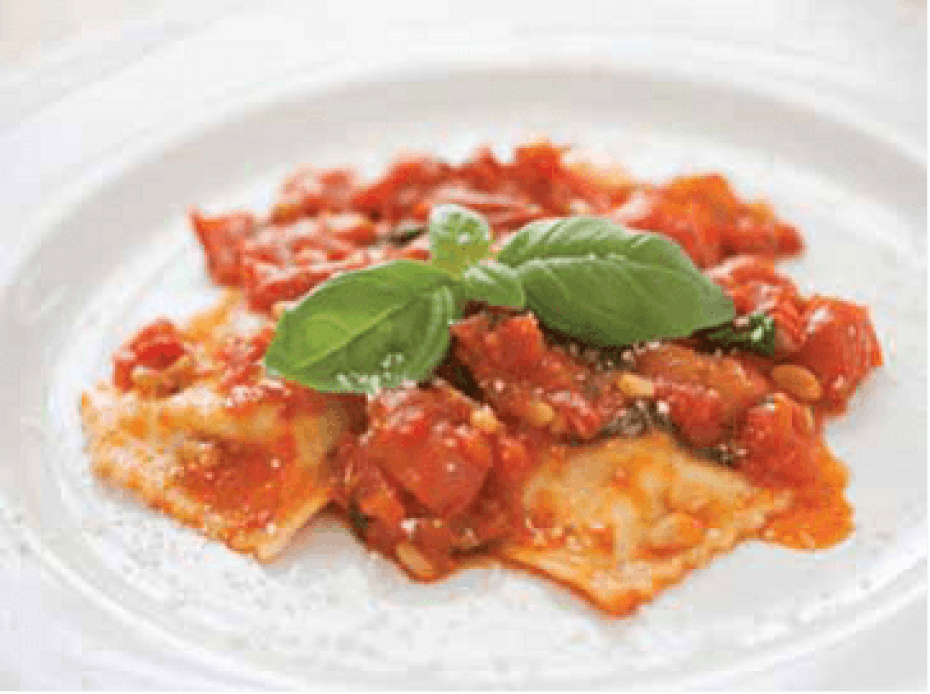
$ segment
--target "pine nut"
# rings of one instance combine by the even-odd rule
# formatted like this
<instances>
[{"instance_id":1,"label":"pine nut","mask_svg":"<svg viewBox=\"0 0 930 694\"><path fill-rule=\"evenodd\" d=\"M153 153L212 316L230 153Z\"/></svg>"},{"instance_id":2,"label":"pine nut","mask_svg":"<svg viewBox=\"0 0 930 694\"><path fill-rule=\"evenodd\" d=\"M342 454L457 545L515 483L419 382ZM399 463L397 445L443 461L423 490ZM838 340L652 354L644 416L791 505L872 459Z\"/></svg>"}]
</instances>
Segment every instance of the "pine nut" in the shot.
<instances>
[{"instance_id":1,"label":"pine nut","mask_svg":"<svg viewBox=\"0 0 930 694\"><path fill-rule=\"evenodd\" d=\"M470 424L475 428L487 434L492 434L500 430L501 424L491 409L487 407L483 407L472 411L470 418Z\"/></svg>"},{"instance_id":2,"label":"pine nut","mask_svg":"<svg viewBox=\"0 0 930 694\"><path fill-rule=\"evenodd\" d=\"M436 573L433 567L417 548L408 542L402 542L397 545L395 550L398 560L416 577L422 579L430 579L435 577Z\"/></svg>"},{"instance_id":3,"label":"pine nut","mask_svg":"<svg viewBox=\"0 0 930 694\"><path fill-rule=\"evenodd\" d=\"M528 403L524 412L524 416L528 423L537 427L544 427L550 423L555 417L555 411L550 405L540 400L533 400Z\"/></svg>"},{"instance_id":4,"label":"pine nut","mask_svg":"<svg viewBox=\"0 0 930 694\"><path fill-rule=\"evenodd\" d=\"M788 394L799 400L813 403L822 397L822 388L816 376L809 370L803 366L791 365L778 365L772 369L771 375L774 381Z\"/></svg>"},{"instance_id":5,"label":"pine nut","mask_svg":"<svg viewBox=\"0 0 930 694\"><path fill-rule=\"evenodd\" d=\"M655 397L655 387L650 379L630 373L622 373L616 380L617 385L624 394L632 398L643 398L650 399Z\"/></svg>"},{"instance_id":6,"label":"pine nut","mask_svg":"<svg viewBox=\"0 0 930 694\"><path fill-rule=\"evenodd\" d=\"M295 305L295 301L278 301L272 306L271 311L272 315L276 320L280 320L280 319L286 311L291 309Z\"/></svg>"}]
</instances>

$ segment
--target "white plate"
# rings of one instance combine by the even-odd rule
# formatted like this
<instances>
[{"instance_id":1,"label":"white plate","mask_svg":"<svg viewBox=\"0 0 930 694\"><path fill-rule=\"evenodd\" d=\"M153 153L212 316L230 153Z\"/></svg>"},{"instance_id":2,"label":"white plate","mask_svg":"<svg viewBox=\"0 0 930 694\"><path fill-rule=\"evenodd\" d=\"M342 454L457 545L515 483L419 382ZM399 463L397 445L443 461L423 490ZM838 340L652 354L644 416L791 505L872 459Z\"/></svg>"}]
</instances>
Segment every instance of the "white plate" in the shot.
<instances>
[{"instance_id":1,"label":"white plate","mask_svg":"<svg viewBox=\"0 0 930 694\"><path fill-rule=\"evenodd\" d=\"M43 210L9 235L9 253L0 268L0 322L9 336L0 347L0 453L0 557L6 566L0 586L18 603L11 617L42 644L12 643L3 667L36 683L134 683L163 686L356 684L694 686L770 666L872 625L924 593L926 582L926 172L923 148L898 121L878 118L831 81L819 74L819 92L784 77L799 66L760 59L758 52L653 38L618 46L605 36L574 40L468 40L423 41L414 56L385 50L397 31L349 59L326 63L324 47L309 58L296 41L303 35L279 17L259 16L273 40L228 45L255 32L256 17L232 19L101 76L19 122L0 139L0 157L17 163L18 182L0 210ZM628 620L608 620L566 592L537 579L495 569L466 572L435 586L411 585L394 567L368 553L325 518L303 531L282 562L263 568L98 485L89 475L77 413L79 391L108 372L109 354L135 328L158 313L181 317L212 297L198 249L183 220L186 205L262 207L287 169L299 163L352 163L374 173L402 146L459 157L481 141L507 148L537 133L620 157L639 176L659 179L684 170L721 170L746 195L762 195L804 231L810 247L804 259L788 266L803 286L869 304L889 362L865 387L846 417L828 428L832 447L852 467L857 530L850 540L829 551L807 555L751 542L688 579ZM58 655L51 665L24 666L33 648Z\"/></svg>"}]
</instances>

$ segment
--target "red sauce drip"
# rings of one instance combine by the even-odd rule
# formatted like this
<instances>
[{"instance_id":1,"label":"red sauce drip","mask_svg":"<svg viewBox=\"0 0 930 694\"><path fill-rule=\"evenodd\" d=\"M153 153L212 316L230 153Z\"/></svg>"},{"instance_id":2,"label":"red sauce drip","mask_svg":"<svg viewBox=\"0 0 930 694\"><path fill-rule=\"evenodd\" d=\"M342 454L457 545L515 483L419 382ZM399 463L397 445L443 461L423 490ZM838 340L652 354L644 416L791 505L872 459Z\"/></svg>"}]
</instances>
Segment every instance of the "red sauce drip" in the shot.
<instances>
[{"instance_id":1,"label":"red sauce drip","mask_svg":"<svg viewBox=\"0 0 930 694\"><path fill-rule=\"evenodd\" d=\"M817 447L810 463L814 471L813 482L795 488L795 499L788 511L772 518L762 537L795 549L819 549L832 546L847 538L854 528L853 509L845 496L848 477L847 468L822 445Z\"/></svg>"}]
</instances>

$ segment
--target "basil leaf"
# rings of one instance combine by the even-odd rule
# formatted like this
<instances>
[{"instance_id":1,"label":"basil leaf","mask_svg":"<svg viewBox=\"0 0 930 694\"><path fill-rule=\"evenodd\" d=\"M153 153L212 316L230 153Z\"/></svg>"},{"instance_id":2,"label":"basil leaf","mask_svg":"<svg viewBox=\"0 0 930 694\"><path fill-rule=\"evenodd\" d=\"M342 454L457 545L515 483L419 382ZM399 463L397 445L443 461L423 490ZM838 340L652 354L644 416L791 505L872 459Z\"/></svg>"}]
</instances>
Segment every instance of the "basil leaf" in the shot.
<instances>
[{"instance_id":1,"label":"basil leaf","mask_svg":"<svg viewBox=\"0 0 930 694\"><path fill-rule=\"evenodd\" d=\"M437 206L432 210L428 224L431 258L431 264L459 276L467 268L487 256L491 243L491 231L489 225L481 215L459 206L450 204Z\"/></svg>"},{"instance_id":2,"label":"basil leaf","mask_svg":"<svg viewBox=\"0 0 930 694\"><path fill-rule=\"evenodd\" d=\"M513 267L535 259L571 257L582 255L605 255L623 248L622 242L626 238L633 236L622 227L602 218L578 216L566 218L543 220L529 223L509 239L498 255L497 260L502 263Z\"/></svg>"},{"instance_id":3,"label":"basil leaf","mask_svg":"<svg viewBox=\"0 0 930 694\"><path fill-rule=\"evenodd\" d=\"M293 379L316 390L328 392L375 392L400 385L406 380L420 380L434 369L445 355L449 344L448 325L460 315L452 289L455 280L447 272L416 261L398 260L337 276L321 285L297 306L282 316L265 357L265 365L271 374Z\"/></svg>"},{"instance_id":4,"label":"basil leaf","mask_svg":"<svg viewBox=\"0 0 930 694\"><path fill-rule=\"evenodd\" d=\"M699 336L712 346L722 348L736 348L769 357L774 356L775 350L776 327L774 318L762 312L750 314L737 319L725 325L702 332Z\"/></svg>"},{"instance_id":5,"label":"basil leaf","mask_svg":"<svg viewBox=\"0 0 930 694\"><path fill-rule=\"evenodd\" d=\"M462 304L468 301L480 301L492 306L519 308L523 308L526 298L518 274L511 268L493 261L488 261L482 264L474 265L467 269L456 287L456 296Z\"/></svg>"},{"instance_id":6,"label":"basil leaf","mask_svg":"<svg viewBox=\"0 0 930 694\"><path fill-rule=\"evenodd\" d=\"M532 222L511 238L498 255L498 261L517 270L527 296L527 304L544 322L577 338L599 345L619 345L654 339L684 337L700 329L719 325L734 318L733 304L723 291L702 274L674 242L655 234L633 234L605 219L583 217Z\"/></svg>"}]
</instances>

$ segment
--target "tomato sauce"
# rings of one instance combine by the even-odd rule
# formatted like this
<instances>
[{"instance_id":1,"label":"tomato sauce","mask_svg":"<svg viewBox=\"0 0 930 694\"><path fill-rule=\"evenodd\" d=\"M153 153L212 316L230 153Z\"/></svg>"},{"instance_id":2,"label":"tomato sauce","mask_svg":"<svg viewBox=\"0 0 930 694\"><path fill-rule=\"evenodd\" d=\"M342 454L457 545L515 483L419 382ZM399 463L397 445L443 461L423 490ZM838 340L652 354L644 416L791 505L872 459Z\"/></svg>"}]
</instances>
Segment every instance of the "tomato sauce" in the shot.
<instances>
[{"instance_id":1,"label":"tomato sauce","mask_svg":"<svg viewBox=\"0 0 930 694\"><path fill-rule=\"evenodd\" d=\"M424 225L434 205L453 202L483 213L499 241L532 220L575 214L604 215L634 228L670 236L733 300L738 316L761 312L774 318L775 354L769 358L733 349L725 354L696 338L598 350L547 330L531 313L478 308L452 327L453 345L434 382L383 393L367 401L365 425L344 435L327 462L337 504L358 534L376 549L401 556L416 578L430 579L449 571L470 553L546 520L525 518L520 503L522 486L544 455L611 436L637 436L657 426L697 454L741 471L755 486L793 490L793 504L762 531L762 538L800 549L824 548L845 538L852 530L852 510L845 498L847 469L829 453L823 439L824 418L842 410L861 381L882 362L881 349L865 308L832 297L804 297L774 262L803 250L801 234L763 203L742 201L720 175L684 176L663 184L638 182L620 174L567 162L564 149L545 143L517 147L511 162L502 161L485 147L459 165L426 155L397 160L381 178L365 184L345 169L303 169L287 180L271 212L264 217L238 212L213 217L192 211L191 223L204 248L209 272L216 283L242 288L251 308L269 314L279 302L294 301L337 274L395 258L427 259ZM217 504L248 503L248 522L260 523L266 503L260 488L290 468L268 468L266 451L218 449L221 463L186 470L184 484ZM291 382L263 378L260 362L272 334L270 328L249 339L235 338L222 347L224 389L252 388L253 401L289 402L298 411L312 411L322 396ZM130 389L133 368L167 369L186 349L171 324L161 321L143 330L117 354L114 378L119 388Z\"/></svg>"},{"instance_id":2,"label":"tomato sauce","mask_svg":"<svg viewBox=\"0 0 930 694\"><path fill-rule=\"evenodd\" d=\"M295 497L313 482L294 460L293 444L286 438L271 447L211 441L200 444L200 449L175 474L172 482L213 509L235 519L231 527L248 530L261 530L273 522L278 512L287 507L289 499Z\"/></svg>"},{"instance_id":3,"label":"tomato sauce","mask_svg":"<svg viewBox=\"0 0 930 694\"><path fill-rule=\"evenodd\" d=\"M452 203L468 206L486 216L496 236L503 237L533 220L575 214L608 215L633 227L664 234L678 241L699 267L708 267L735 255L750 253L772 258L795 254L803 248L798 230L778 220L766 204L741 202L723 178L717 175L682 177L662 186L628 180L618 185L588 167L566 163L563 149L544 142L516 148L512 163L499 160L487 147L457 166L426 155L398 159L380 179L364 185L343 168L326 171L303 169L285 182L278 201L264 219L242 211L211 217L193 209L190 221L206 252L208 270L216 283L243 288L253 309L269 311L275 302L296 299L336 274L397 257L424 257L423 248L398 249L391 239L398 227L415 228L424 224L435 204Z\"/></svg>"},{"instance_id":4,"label":"tomato sauce","mask_svg":"<svg viewBox=\"0 0 930 694\"><path fill-rule=\"evenodd\" d=\"M180 331L172 322L166 319L158 319L141 330L119 349L114 358L114 371L113 376L114 384L122 390L129 390L133 384L133 371L138 367L146 368L156 371L164 370L172 365L188 351Z\"/></svg>"}]
</instances>

